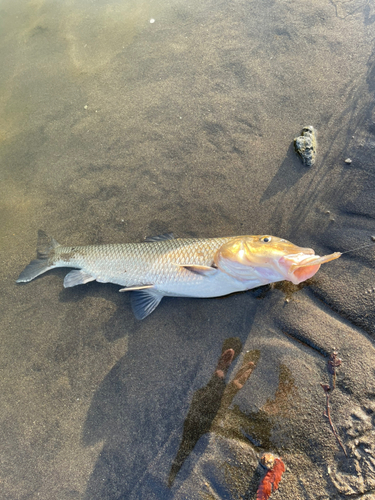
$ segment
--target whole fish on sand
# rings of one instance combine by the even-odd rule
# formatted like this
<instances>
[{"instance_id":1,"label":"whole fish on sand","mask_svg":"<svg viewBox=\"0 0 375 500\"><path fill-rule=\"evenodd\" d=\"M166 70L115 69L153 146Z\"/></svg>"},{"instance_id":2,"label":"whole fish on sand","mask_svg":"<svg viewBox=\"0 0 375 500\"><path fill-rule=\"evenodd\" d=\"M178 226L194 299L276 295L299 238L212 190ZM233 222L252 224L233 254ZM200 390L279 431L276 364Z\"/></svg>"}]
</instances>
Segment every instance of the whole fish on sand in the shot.
<instances>
[{"instance_id":1,"label":"whole fish on sand","mask_svg":"<svg viewBox=\"0 0 375 500\"><path fill-rule=\"evenodd\" d=\"M299 247L284 239L268 235L209 238L174 238L171 233L147 239L141 243L112 244L80 246L62 246L43 231L38 231L37 259L30 262L17 279L17 283L28 282L47 271L59 267L75 268L65 276L64 287L70 287L96 280L102 283L114 283L124 287L120 291L132 291L132 307L136 317L141 320L152 313L164 296L208 298L222 296L235 292L248 290L263 285L284 280L297 284L313 276L319 270L320 265L340 257L341 253L337 252L321 257L315 255L314 249Z\"/></svg>"}]
</instances>

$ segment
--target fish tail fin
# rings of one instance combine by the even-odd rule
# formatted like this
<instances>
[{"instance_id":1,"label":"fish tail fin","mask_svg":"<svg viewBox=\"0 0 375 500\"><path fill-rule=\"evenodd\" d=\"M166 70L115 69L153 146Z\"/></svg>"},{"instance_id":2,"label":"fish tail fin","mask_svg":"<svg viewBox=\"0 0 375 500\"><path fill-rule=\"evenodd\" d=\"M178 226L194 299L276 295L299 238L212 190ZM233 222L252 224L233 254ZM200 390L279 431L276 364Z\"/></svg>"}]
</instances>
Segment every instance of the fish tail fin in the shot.
<instances>
[{"instance_id":1,"label":"fish tail fin","mask_svg":"<svg viewBox=\"0 0 375 500\"><path fill-rule=\"evenodd\" d=\"M37 257L38 259L42 259L49 258L52 250L61 245L55 240L55 239L47 235L43 230L39 230L38 232L37 249Z\"/></svg>"},{"instance_id":2,"label":"fish tail fin","mask_svg":"<svg viewBox=\"0 0 375 500\"><path fill-rule=\"evenodd\" d=\"M43 231L39 229L38 233L37 252L37 259L31 261L21 273L16 281L17 283L28 282L47 271L55 267L53 264L51 266L50 259L51 255L54 250L59 245L54 239L50 237Z\"/></svg>"}]
</instances>

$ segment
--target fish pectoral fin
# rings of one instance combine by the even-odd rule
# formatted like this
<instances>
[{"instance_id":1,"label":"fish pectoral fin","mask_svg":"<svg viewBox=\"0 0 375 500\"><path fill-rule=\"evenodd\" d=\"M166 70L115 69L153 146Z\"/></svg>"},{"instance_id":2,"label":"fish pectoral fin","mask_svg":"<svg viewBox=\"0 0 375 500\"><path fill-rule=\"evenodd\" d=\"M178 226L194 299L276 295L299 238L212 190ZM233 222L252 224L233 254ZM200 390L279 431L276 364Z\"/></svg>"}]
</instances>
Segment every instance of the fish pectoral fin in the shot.
<instances>
[{"instance_id":1,"label":"fish pectoral fin","mask_svg":"<svg viewBox=\"0 0 375 500\"><path fill-rule=\"evenodd\" d=\"M209 276L214 274L219 270L215 267L199 265L180 265L179 267L183 268L196 274L199 274L205 276Z\"/></svg>"},{"instance_id":2,"label":"fish pectoral fin","mask_svg":"<svg viewBox=\"0 0 375 500\"><path fill-rule=\"evenodd\" d=\"M137 291L149 289L154 287L154 285L138 285L140 286L134 285L136 286L131 286L120 289L119 292L133 291Z\"/></svg>"},{"instance_id":3,"label":"fish pectoral fin","mask_svg":"<svg viewBox=\"0 0 375 500\"><path fill-rule=\"evenodd\" d=\"M138 320L142 320L152 313L158 305L163 297L163 294L155 290L143 289L144 290L134 291L131 295L131 304L133 312L135 316Z\"/></svg>"},{"instance_id":4,"label":"fish pectoral fin","mask_svg":"<svg viewBox=\"0 0 375 500\"><path fill-rule=\"evenodd\" d=\"M63 284L65 288L72 287L78 285L87 283L95 280L96 279L89 274L82 270L72 270L65 276Z\"/></svg>"}]
</instances>

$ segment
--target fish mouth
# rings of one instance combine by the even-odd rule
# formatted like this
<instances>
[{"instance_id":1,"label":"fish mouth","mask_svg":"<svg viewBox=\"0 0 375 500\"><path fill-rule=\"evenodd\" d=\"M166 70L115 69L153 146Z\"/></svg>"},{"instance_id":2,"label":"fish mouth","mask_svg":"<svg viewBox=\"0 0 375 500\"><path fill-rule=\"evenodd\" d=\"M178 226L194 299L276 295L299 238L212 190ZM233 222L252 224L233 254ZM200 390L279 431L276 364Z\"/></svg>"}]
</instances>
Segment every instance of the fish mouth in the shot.
<instances>
[{"instance_id":1,"label":"fish mouth","mask_svg":"<svg viewBox=\"0 0 375 500\"><path fill-rule=\"evenodd\" d=\"M287 275L286 279L290 281L294 284L298 284L314 276L322 264L329 262L338 258L342 255L339 251L322 257L318 255L306 255L306 253L302 253L285 256L279 259L279 264L286 269Z\"/></svg>"}]
</instances>

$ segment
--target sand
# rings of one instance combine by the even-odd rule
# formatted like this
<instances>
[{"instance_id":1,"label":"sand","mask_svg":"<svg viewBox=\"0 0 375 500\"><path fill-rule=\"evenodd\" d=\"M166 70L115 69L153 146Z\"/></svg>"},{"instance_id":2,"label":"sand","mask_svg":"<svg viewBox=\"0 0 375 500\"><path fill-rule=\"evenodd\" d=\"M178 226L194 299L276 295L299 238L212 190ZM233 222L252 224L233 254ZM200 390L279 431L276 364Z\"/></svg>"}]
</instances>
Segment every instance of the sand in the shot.
<instances>
[{"instance_id":1,"label":"sand","mask_svg":"<svg viewBox=\"0 0 375 500\"><path fill-rule=\"evenodd\" d=\"M287 468L274 499L373 499L375 494L375 277L373 248L354 252L324 266L304 287L277 285L219 299L164 299L154 313L141 323L133 317L128 296L118 293L118 286L95 283L63 290L64 269L53 271L27 285L15 285L16 277L35 254L37 229L42 228L62 244L84 244L140 241L146 236L172 231L177 235L210 237L244 234L272 234L315 249L320 254L347 250L369 242L374 234L375 103L374 8L370 1L248 1L92 2L3 1L0 7L0 256L1 260L0 495L2 500L254 499L260 479L259 457L265 450L281 456ZM316 164L307 169L293 151L293 140L307 124L315 126L318 136ZM334 349L342 360L330 400L331 418L348 456L343 451L324 416L326 397L320 384L333 384L326 362ZM234 348L235 356L224 379L216 380L215 367L224 350ZM237 372L251 360L257 365L240 389L233 390Z\"/></svg>"}]
</instances>

